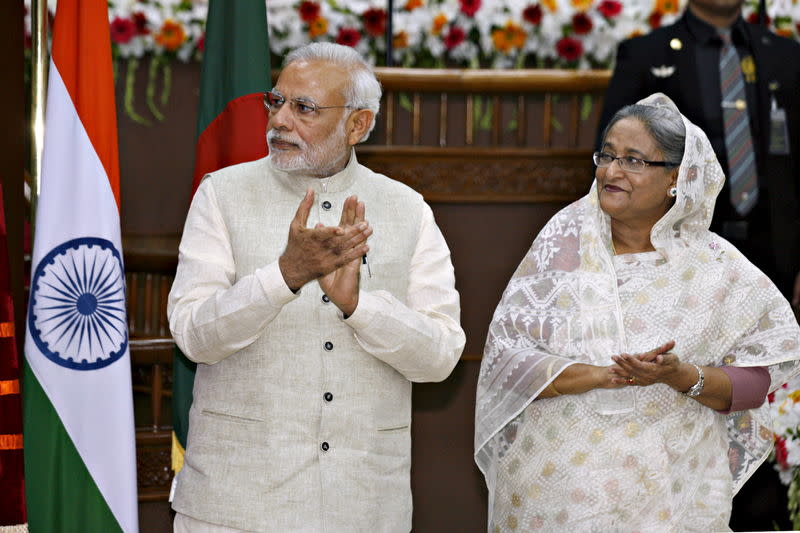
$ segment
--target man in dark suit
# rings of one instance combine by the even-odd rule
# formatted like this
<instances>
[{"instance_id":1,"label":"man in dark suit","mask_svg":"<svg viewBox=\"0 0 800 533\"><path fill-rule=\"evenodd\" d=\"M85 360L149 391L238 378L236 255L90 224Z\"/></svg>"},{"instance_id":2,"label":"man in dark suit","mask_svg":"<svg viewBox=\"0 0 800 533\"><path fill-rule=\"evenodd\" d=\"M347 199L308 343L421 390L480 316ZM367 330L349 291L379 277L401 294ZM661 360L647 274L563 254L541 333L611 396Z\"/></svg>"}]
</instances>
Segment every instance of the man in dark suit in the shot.
<instances>
[{"instance_id":1,"label":"man in dark suit","mask_svg":"<svg viewBox=\"0 0 800 533\"><path fill-rule=\"evenodd\" d=\"M711 229L729 240L774 281L796 308L800 301L800 157L800 43L777 36L762 27L746 23L741 16L742 0L690 0L686 12L675 24L655 30L647 35L622 42L618 49L616 66L606 94L598 138L613 114L622 107L656 92L668 95L686 116L706 132L728 179L741 158L736 155L734 169L730 167L726 143L725 108L746 109L752 148L747 150L755 157L755 172L751 183L757 199L744 209L734 203L736 198L749 196L738 192L732 196L729 181L718 197ZM731 525L738 530L773 529L773 520L780 526L788 527L785 490L778 482L771 464L761 467L752 480L746 484L734 501ZM744 87L743 98L727 102L722 94L730 95L721 79L720 57L724 54L721 33L729 35L739 60Z\"/></svg>"}]
</instances>

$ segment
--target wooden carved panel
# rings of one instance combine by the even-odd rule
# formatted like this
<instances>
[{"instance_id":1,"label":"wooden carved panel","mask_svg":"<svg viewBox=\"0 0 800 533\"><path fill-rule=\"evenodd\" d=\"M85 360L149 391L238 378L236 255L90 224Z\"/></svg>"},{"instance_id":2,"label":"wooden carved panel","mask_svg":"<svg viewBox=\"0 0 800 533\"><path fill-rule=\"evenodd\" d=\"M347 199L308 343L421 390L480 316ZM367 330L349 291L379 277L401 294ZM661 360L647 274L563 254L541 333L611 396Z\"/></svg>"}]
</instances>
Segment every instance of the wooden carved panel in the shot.
<instances>
[{"instance_id":1,"label":"wooden carved panel","mask_svg":"<svg viewBox=\"0 0 800 533\"><path fill-rule=\"evenodd\" d=\"M449 203L458 202L482 203L491 202L527 203L532 202L570 202L586 194L592 180L591 154L585 150L542 151L497 149L488 150L445 148L440 149L419 147L393 148L364 146L359 149L359 160L371 169L407 184L422 194L428 201Z\"/></svg>"},{"instance_id":2,"label":"wooden carved panel","mask_svg":"<svg viewBox=\"0 0 800 533\"><path fill-rule=\"evenodd\" d=\"M140 501L166 500L169 494L172 478L170 447L171 443L171 435L169 431L149 432L138 431L136 436L137 446L137 479Z\"/></svg>"}]
</instances>

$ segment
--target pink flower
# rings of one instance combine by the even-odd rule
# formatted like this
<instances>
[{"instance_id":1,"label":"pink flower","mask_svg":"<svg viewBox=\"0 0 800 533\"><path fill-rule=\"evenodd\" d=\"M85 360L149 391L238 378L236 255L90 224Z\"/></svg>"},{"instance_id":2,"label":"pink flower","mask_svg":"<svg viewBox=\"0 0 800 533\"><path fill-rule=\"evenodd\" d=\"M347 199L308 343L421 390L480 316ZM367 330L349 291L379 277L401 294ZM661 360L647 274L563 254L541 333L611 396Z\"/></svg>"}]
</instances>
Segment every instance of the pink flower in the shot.
<instances>
[{"instance_id":1,"label":"pink flower","mask_svg":"<svg viewBox=\"0 0 800 533\"><path fill-rule=\"evenodd\" d=\"M385 10L377 8L373 8L366 10L363 14L364 26L367 33L372 36L381 36L385 34L386 30L386 23L387 15Z\"/></svg>"},{"instance_id":2,"label":"pink flower","mask_svg":"<svg viewBox=\"0 0 800 533\"><path fill-rule=\"evenodd\" d=\"M136 25L130 19L126 18L115 17L110 24L111 38L112 42L119 44L125 44L131 41L131 40L136 34Z\"/></svg>"},{"instance_id":3,"label":"pink flower","mask_svg":"<svg viewBox=\"0 0 800 533\"><path fill-rule=\"evenodd\" d=\"M481 0L459 0L460 6L460 11L468 16L473 17L480 8L482 4Z\"/></svg>"},{"instance_id":4,"label":"pink flower","mask_svg":"<svg viewBox=\"0 0 800 533\"><path fill-rule=\"evenodd\" d=\"M543 14L541 6L538 4L530 5L524 9L523 14L523 19L533 25L539 25L541 22Z\"/></svg>"},{"instance_id":5,"label":"pink flower","mask_svg":"<svg viewBox=\"0 0 800 533\"><path fill-rule=\"evenodd\" d=\"M466 38L466 34L463 29L457 26L454 26L449 29L443 40L445 47L449 50L457 46L463 42Z\"/></svg>"},{"instance_id":6,"label":"pink flower","mask_svg":"<svg viewBox=\"0 0 800 533\"><path fill-rule=\"evenodd\" d=\"M622 10L622 4L615 0L602 0L597 8L602 15L607 18L611 18L616 16L620 14Z\"/></svg>"},{"instance_id":7,"label":"pink flower","mask_svg":"<svg viewBox=\"0 0 800 533\"><path fill-rule=\"evenodd\" d=\"M556 50L560 57L570 62L575 61L580 58L583 53L583 46L581 41L570 37L565 37L556 42Z\"/></svg>"},{"instance_id":8,"label":"pink flower","mask_svg":"<svg viewBox=\"0 0 800 533\"><path fill-rule=\"evenodd\" d=\"M359 32L355 29L351 28L341 28L337 36L336 43L342 45L354 47L360 42L361 36Z\"/></svg>"},{"instance_id":9,"label":"pink flower","mask_svg":"<svg viewBox=\"0 0 800 533\"><path fill-rule=\"evenodd\" d=\"M572 20L574 32L579 35L584 35L590 33L593 27L593 22L592 24L591 18L584 13L577 13L573 16Z\"/></svg>"}]
</instances>

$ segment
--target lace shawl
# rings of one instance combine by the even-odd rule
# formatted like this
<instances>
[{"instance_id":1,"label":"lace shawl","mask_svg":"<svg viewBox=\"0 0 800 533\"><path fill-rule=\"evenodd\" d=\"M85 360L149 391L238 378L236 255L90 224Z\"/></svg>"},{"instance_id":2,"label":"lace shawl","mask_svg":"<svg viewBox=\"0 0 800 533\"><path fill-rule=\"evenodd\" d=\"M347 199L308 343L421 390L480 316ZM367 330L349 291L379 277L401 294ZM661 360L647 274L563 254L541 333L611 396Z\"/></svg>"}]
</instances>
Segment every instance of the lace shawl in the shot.
<instances>
[{"instance_id":1,"label":"lace shawl","mask_svg":"<svg viewBox=\"0 0 800 533\"><path fill-rule=\"evenodd\" d=\"M509 282L490 326L478 383L476 406L475 457L490 490L490 525L497 463L511 444L518 424L543 424L547 422L520 415L566 367L577 362L610 366L612 354L636 353L627 340L638 319L624 321L613 260L609 216L600 209L595 182L588 195L561 210L543 228ZM633 304L652 334L649 349L675 338L675 351L682 360L701 365L768 366L772 391L800 371L800 329L788 303L773 284L729 243L709 230L715 199L723 184L724 175L705 134L683 116L686 132L685 150L677 182L678 195L672 208L652 227L651 241L663 260L658 275L635 295ZM767 406L727 415L728 450L719 449L720 456L729 458L734 494L770 452L773 435ZM636 409L636 387L613 390L597 390L581 395L600 417L613 417ZM656 94L639 103L678 109L665 95ZM549 401L566 401L564 396Z\"/></svg>"}]
</instances>

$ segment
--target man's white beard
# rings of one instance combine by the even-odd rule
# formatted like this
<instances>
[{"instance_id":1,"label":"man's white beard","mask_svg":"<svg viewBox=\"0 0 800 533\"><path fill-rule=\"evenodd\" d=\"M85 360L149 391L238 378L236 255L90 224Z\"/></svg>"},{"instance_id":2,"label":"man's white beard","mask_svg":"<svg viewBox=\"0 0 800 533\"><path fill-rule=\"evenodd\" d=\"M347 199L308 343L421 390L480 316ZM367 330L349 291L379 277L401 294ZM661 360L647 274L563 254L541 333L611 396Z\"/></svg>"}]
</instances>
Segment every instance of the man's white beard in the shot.
<instances>
[{"instance_id":1,"label":"man's white beard","mask_svg":"<svg viewBox=\"0 0 800 533\"><path fill-rule=\"evenodd\" d=\"M336 128L333 133L320 144L313 146L306 143L293 135L288 135L275 129L269 129L267 136L267 140L270 150L271 162L277 169L294 174L325 175L330 175L335 166L344 156L343 150L347 149L345 124L343 120L340 127ZM272 140L279 140L295 144L299 150L284 151L277 149L273 149Z\"/></svg>"}]
</instances>

